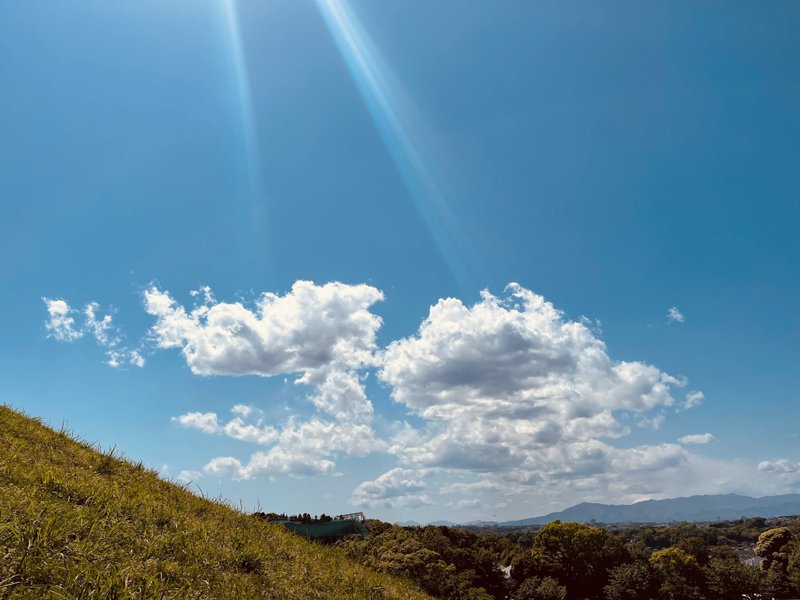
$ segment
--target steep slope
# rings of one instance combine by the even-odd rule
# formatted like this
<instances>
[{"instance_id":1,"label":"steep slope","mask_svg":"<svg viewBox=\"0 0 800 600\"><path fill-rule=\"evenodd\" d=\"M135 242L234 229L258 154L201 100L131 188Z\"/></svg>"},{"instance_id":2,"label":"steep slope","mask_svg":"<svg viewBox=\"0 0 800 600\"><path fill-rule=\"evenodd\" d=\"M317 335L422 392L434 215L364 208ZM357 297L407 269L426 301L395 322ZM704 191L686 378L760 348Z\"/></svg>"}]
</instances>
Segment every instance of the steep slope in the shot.
<instances>
[{"instance_id":1,"label":"steep slope","mask_svg":"<svg viewBox=\"0 0 800 600\"><path fill-rule=\"evenodd\" d=\"M410 584L350 562L340 551L306 542L275 525L252 518L224 505L198 497L181 487L161 480L155 472L91 447L6 407L0 406L0 597L161 598L251 598L298 599L325 598L402 598L406 600L429 598Z\"/></svg>"}]
</instances>

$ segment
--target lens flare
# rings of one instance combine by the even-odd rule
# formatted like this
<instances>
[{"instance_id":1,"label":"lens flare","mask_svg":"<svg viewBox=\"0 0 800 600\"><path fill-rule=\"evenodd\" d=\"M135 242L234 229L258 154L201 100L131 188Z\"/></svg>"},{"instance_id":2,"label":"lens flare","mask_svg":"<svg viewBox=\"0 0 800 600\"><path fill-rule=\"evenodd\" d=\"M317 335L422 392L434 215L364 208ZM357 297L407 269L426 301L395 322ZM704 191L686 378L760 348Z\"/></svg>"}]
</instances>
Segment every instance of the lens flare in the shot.
<instances>
[{"instance_id":1,"label":"lens flare","mask_svg":"<svg viewBox=\"0 0 800 600\"><path fill-rule=\"evenodd\" d=\"M417 209L454 277L466 292L476 289L473 273L478 260L466 260L471 253L464 243L454 214L433 172L431 152L425 152L431 141L425 139L426 127L416 115L413 104L345 0L316 0L317 6L394 162Z\"/></svg>"},{"instance_id":2,"label":"lens flare","mask_svg":"<svg viewBox=\"0 0 800 600\"><path fill-rule=\"evenodd\" d=\"M236 4L236 0L221 0L226 39L233 75L236 100L238 130L242 140L245 159L245 174L247 185L246 191L248 219L254 247L261 257L265 258L264 246L266 242L267 210L261 163L261 155L252 101L249 77Z\"/></svg>"}]
</instances>

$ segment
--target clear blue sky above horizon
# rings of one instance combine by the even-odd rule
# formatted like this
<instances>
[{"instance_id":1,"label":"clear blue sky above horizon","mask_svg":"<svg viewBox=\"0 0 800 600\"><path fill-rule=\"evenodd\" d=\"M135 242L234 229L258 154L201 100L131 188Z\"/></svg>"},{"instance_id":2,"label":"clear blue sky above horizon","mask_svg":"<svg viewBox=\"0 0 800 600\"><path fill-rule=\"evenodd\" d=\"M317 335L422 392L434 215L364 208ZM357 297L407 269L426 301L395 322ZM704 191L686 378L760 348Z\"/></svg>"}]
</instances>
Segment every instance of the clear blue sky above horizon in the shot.
<instances>
[{"instance_id":1,"label":"clear blue sky above horizon","mask_svg":"<svg viewBox=\"0 0 800 600\"><path fill-rule=\"evenodd\" d=\"M524 518L586 500L622 502L695 493L738 492L759 495L800 490L800 349L800 143L800 6L794 2L537 3L305 1L76 2L9 2L0 7L0 273L3 283L0 317L0 400L163 470L166 476L192 479L204 492L276 511L347 512L358 508L390 520ZM270 316L245 338L265 291L280 297ZM94 301L113 326L89 323L84 307Z\"/></svg>"}]
</instances>

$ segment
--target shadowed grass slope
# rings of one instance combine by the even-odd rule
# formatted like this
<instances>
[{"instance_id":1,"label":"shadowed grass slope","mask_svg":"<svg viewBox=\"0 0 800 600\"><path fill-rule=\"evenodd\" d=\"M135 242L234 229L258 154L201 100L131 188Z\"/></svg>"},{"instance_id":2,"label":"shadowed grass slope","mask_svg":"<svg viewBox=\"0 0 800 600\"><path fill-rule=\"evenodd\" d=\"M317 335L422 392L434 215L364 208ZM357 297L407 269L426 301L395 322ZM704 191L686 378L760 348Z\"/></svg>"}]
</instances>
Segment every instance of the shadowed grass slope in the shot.
<instances>
[{"instance_id":1,"label":"shadowed grass slope","mask_svg":"<svg viewBox=\"0 0 800 600\"><path fill-rule=\"evenodd\" d=\"M66 431L57 432L7 407L0 406L0 597L41 598L257 598L293 599L334 598L402 598L406 600L429 598L407 582L377 573L350 561L337 549L312 544L285 531L282 527L254 519L226 505L198 497L182 487L160 479L155 472L72 438Z\"/></svg>"}]
</instances>

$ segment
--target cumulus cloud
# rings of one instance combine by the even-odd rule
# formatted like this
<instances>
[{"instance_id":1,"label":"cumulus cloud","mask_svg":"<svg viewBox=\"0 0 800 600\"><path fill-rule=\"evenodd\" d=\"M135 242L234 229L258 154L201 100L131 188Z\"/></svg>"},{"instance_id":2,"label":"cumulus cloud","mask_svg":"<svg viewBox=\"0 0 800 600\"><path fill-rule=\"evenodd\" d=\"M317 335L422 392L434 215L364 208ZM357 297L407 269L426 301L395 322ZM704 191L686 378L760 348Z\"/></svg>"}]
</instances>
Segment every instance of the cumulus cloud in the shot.
<instances>
[{"instance_id":1,"label":"cumulus cloud","mask_svg":"<svg viewBox=\"0 0 800 600\"><path fill-rule=\"evenodd\" d=\"M323 376L324 370L334 367L341 369L357 369L374 363L375 335L382 319L369 311L370 306L384 298L380 291L368 285L347 285L336 282L319 286L307 281L297 281L290 292L282 296L271 293L263 293L252 310L239 303L214 302L213 295L207 291L207 303L188 311L165 292L153 286L144 293L145 310L157 319L150 332L158 348L179 348L193 373L200 375L249 375L272 376L287 373L302 373L309 379Z\"/></svg>"},{"instance_id":2,"label":"cumulus cloud","mask_svg":"<svg viewBox=\"0 0 800 600\"><path fill-rule=\"evenodd\" d=\"M426 422L421 428L408 425L394 437L390 448L405 464L483 472L517 472L517 477L577 475L609 466L615 459L613 447L599 440L624 437L627 432L614 415L619 411L642 413L674 404L670 389L682 382L655 367L642 362L614 361L608 356L605 345L584 322L570 321L543 297L512 283L503 299L484 291L480 302L469 308L456 298L443 299L433 306L416 335L390 343L385 351L378 377L392 387L392 397Z\"/></svg>"},{"instance_id":3,"label":"cumulus cloud","mask_svg":"<svg viewBox=\"0 0 800 600\"><path fill-rule=\"evenodd\" d=\"M310 386L312 391L307 398L318 413L305 423L293 418L278 428L262 424L263 413L245 405L235 405L232 410L235 416L224 425L219 424L215 413L189 413L175 419L182 425L196 428L208 434L221 434L239 440L273 447L266 451L252 454L247 464L227 456L212 460L206 467L207 472L239 479L278 474L311 475L332 473L337 455L362 456L386 446L375 437L370 423L374 415L373 405L366 395L359 371L376 363L376 333L382 320L368 309L384 297L380 291L370 286L329 283L321 286L300 280L284 296L262 293L251 310L240 303L218 302L208 286L192 292L193 297L202 297L203 303L188 309L178 304L168 293L152 287L144 293L145 309L157 319L149 332L158 347L180 349L191 371L200 375L255 375L267 377L285 374L296 374L295 383Z\"/></svg>"},{"instance_id":4,"label":"cumulus cloud","mask_svg":"<svg viewBox=\"0 0 800 600\"><path fill-rule=\"evenodd\" d=\"M252 453L247 463L227 461L224 473L235 479L250 479L259 476L294 475L310 476L332 474L335 467L334 457L349 456L362 457L383 448L384 444L376 438L370 425L362 423L336 422L322 420L315 418L304 422L291 417L280 429L271 429L269 437L248 439L244 436L235 437L230 430L230 422L221 431L235 439L273 445L268 451ZM215 458L206 466L205 471L221 474Z\"/></svg>"},{"instance_id":5,"label":"cumulus cloud","mask_svg":"<svg viewBox=\"0 0 800 600\"><path fill-rule=\"evenodd\" d=\"M431 503L429 497L425 494L426 484L420 472L401 468L395 468L370 481L363 482L353 490L351 501L355 506L370 508L382 507L387 508L393 508L402 507L411 508Z\"/></svg>"},{"instance_id":6,"label":"cumulus cloud","mask_svg":"<svg viewBox=\"0 0 800 600\"><path fill-rule=\"evenodd\" d=\"M297 281L286 294L263 293L253 304L219 301L207 285L191 292L194 304L185 306L154 285L144 292L144 308L155 319L148 336L155 347L180 351L192 373L203 376L291 376L296 384L308 387L305 399L313 413L307 418L292 417L280 423L264 423L265 412L245 404L235 404L227 420L214 412L192 411L173 419L183 427L261 447L247 457L221 456L210 459L201 471L186 472L188 477L213 476L241 479L281 475L332 475L340 457L361 457L380 450L396 456L398 467L354 489L352 500L357 506L395 508L431 503L429 475L444 483L437 493L464 495L450 503L461 510L480 505L500 507L529 496L533 485L550 504L573 498L621 501L660 496L670 489L709 492L723 489L745 491L737 481L757 482L762 489L785 489L792 464L784 460L732 465L708 460L683 446L713 441L711 434L685 435L678 444L626 445L631 425L659 429L671 406L681 410L697 406L705 399L702 391L690 391L677 404L672 395L688 383L642 361L618 361L609 356L598 321L569 319L544 298L514 283L498 296L485 291L471 307L452 297L438 300L415 333L379 349L375 339L382 320L370 310L384 295L372 286ZM95 302L76 312L63 300L48 300L48 336L68 342L88 334L109 351L109 364L143 363L142 353L125 349L109 315L103 315ZM375 411L364 386L371 367L390 391L392 399L407 412L407 423L388 422L389 439L379 439L372 427ZM683 322L683 315L674 307L674 322ZM743 477L747 468L759 478Z\"/></svg>"},{"instance_id":7,"label":"cumulus cloud","mask_svg":"<svg viewBox=\"0 0 800 600\"><path fill-rule=\"evenodd\" d=\"M205 433L211 434L220 433L222 430L218 422L217 414L212 412L205 413L197 412L192 412L172 418L172 422L176 422L185 427L191 428L195 428Z\"/></svg>"},{"instance_id":8,"label":"cumulus cloud","mask_svg":"<svg viewBox=\"0 0 800 600\"><path fill-rule=\"evenodd\" d=\"M193 428L207 434L213 434L224 435L236 440L263 445L270 445L278 439L279 435L277 430L271 426L261 424L264 418L260 417L254 422L247 423L244 419L250 416L263 414L259 410L249 406L238 404L231 409L235 416L223 425L219 421L218 415L213 412L191 412L172 418L172 421L177 423L186 428Z\"/></svg>"},{"instance_id":9,"label":"cumulus cloud","mask_svg":"<svg viewBox=\"0 0 800 600\"><path fill-rule=\"evenodd\" d=\"M677 307L674 306L669 309L667 313L667 317L668 323L685 323L685 316L681 313Z\"/></svg>"},{"instance_id":10,"label":"cumulus cloud","mask_svg":"<svg viewBox=\"0 0 800 600\"><path fill-rule=\"evenodd\" d=\"M317 418L301 421L293 417L279 428L263 423L263 411L250 405L236 404L230 409L234 416L223 424L215 412L191 412L172 418L174 423L211 435L223 435L235 440L272 447L266 451L253 453L246 464L232 457L218 457L211 460L204 468L205 473L241 480L262 476L289 475L330 475L335 467L335 462L331 459L341 455L361 457L384 448L385 444L376 438L370 424L361 422L341 420L329 421Z\"/></svg>"},{"instance_id":11,"label":"cumulus cloud","mask_svg":"<svg viewBox=\"0 0 800 600\"><path fill-rule=\"evenodd\" d=\"M242 418L238 417L233 417L223 428L224 434L233 439L263 445L269 445L278 439L279 435L276 429L270 426L262 426L260 423L254 424L244 422Z\"/></svg>"},{"instance_id":12,"label":"cumulus cloud","mask_svg":"<svg viewBox=\"0 0 800 600\"><path fill-rule=\"evenodd\" d=\"M414 416L419 424L404 423L389 440L388 451L396 456L402 469L437 473L437 478L477 477L472 481L448 481L438 491L442 494L460 494L489 506L506 506L510 498L528 497L532 486L552 494L554 498L595 498L606 501L626 501L664 492L660 482L700 472L698 458L680 445L667 443L626 447L622 440L631 432L625 424L631 418L641 427L659 428L666 418L666 408L675 405L673 393L687 382L642 361L614 361L599 336L602 331L585 318L572 322L543 297L512 283L501 297L484 291L479 302L469 307L454 297L437 301L414 335L390 343L384 351L377 377L390 387L392 399ZM692 481L707 485L710 478L697 476ZM362 484L356 498L365 503Z\"/></svg>"},{"instance_id":13,"label":"cumulus cloud","mask_svg":"<svg viewBox=\"0 0 800 600\"><path fill-rule=\"evenodd\" d=\"M798 484L800 486L800 463L784 458L779 458L781 459L761 461L757 467L759 473L776 480L782 484L785 488L782 492L796 492Z\"/></svg>"},{"instance_id":14,"label":"cumulus cloud","mask_svg":"<svg viewBox=\"0 0 800 600\"><path fill-rule=\"evenodd\" d=\"M335 416L341 420L365 422L371 419L374 411L373 406L367 397L362 383L356 372L332 369L308 372L296 382L314 385L317 390L309 398L316 408L322 412Z\"/></svg>"},{"instance_id":15,"label":"cumulus cloud","mask_svg":"<svg viewBox=\"0 0 800 600\"><path fill-rule=\"evenodd\" d=\"M204 474L217 476L226 478L241 479L242 469L242 465L240 461L233 457L215 457L203 468Z\"/></svg>"},{"instance_id":16,"label":"cumulus cloud","mask_svg":"<svg viewBox=\"0 0 800 600\"><path fill-rule=\"evenodd\" d=\"M683 436L678 439L679 443L686 445L698 445L707 444L717 439L710 433L704 433L702 434L692 434Z\"/></svg>"}]
</instances>

